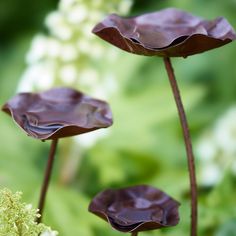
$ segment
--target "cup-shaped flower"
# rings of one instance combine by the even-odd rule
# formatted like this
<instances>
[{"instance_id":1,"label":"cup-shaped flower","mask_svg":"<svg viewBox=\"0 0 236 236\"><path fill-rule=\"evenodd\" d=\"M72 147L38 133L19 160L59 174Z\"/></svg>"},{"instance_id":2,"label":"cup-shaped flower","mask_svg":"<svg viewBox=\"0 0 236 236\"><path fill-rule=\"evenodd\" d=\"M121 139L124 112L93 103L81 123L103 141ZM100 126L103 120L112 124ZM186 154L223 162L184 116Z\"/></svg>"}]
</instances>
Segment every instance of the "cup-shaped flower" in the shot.
<instances>
[{"instance_id":1,"label":"cup-shaped flower","mask_svg":"<svg viewBox=\"0 0 236 236\"><path fill-rule=\"evenodd\" d=\"M8 101L1 109L10 115L11 115L14 120L28 135L41 140L56 139L80 134L101 128L105 128L112 125L112 114L108 104L107 103L90 97L78 91L68 88L55 88L45 92L39 93L20 93Z\"/></svg>"},{"instance_id":2,"label":"cup-shaped flower","mask_svg":"<svg viewBox=\"0 0 236 236\"><path fill-rule=\"evenodd\" d=\"M89 211L97 215L103 219L110 223L113 228L119 231L126 232L136 232L157 229L164 227L174 226L178 224L179 220L178 208L180 204L172 198L163 192L158 189L145 185L137 186L119 189L109 189L102 192L97 195L91 202L89 207Z\"/></svg>"},{"instance_id":3,"label":"cup-shaped flower","mask_svg":"<svg viewBox=\"0 0 236 236\"><path fill-rule=\"evenodd\" d=\"M170 8L157 12L141 15L136 17L126 18L121 17L115 14L110 15L100 23L95 26L92 32L112 44L122 49L131 53L149 56L178 57L186 57L222 46L236 39L236 35L234 30L225 18L220 17L210 21L192 15L186 12L173 8Z\"/></svg>"}]
</instances>

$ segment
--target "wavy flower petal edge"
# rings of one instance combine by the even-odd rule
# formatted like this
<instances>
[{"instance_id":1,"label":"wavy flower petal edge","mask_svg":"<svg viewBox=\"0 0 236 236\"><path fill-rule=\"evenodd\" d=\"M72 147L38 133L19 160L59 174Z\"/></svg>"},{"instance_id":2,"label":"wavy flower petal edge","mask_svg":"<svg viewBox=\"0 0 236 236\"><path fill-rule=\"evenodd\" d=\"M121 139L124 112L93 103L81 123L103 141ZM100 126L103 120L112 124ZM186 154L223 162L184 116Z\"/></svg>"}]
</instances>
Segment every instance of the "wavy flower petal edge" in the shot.
<instances>
[{"instance_id":1,"label":"wavy flower petal edge","mask_svg":"<svg viewBox=\"0 0 236 236\"><path fill-rule=\"evenodd\" d=\"M122 232L135 232L151 230L178 225L179 217L178 208L180 204L175 200L160 190L147 185L139 185L131 187L119 189L108 189L98 194L91 202L89 206L89 211L105 220L115 229Z\"/></svg>"},{"instance_id":2,"label":"wavy flower petal edge","mask_svg":"<svg viewBox=\"0 0 236 236\"><path fill-rule=\"evenodd\" d=\"M134 17L126 18L121 17L115 14L110 15L94 27L93 33L97 35L106 41L128 52L141 55L150 56L175 57L185 57L203 52L220 47L231 42L236 39L235 31L226 19L222 17L217 18L214 20L204 20L199 17L190 14L175 8L169 8L163 10Z\"/></svg>"},{"instance_id":3,"label":"wavy flower petal edge","mask_svg":"<svg viewBox=\"0 0 236 236\"><path fill-rule=\"evenodd\" d=\"M20 128L21 128L31 137L43 140L51 139L55 139L77 135L95 130L101 128L106 128L112 125L112 114L109 105L103 101L95 99L71 88L55 88L53 89L39 93L20 93L8 101L2 108L3 111L10 115Z\"/></svg>"}]
</instances>

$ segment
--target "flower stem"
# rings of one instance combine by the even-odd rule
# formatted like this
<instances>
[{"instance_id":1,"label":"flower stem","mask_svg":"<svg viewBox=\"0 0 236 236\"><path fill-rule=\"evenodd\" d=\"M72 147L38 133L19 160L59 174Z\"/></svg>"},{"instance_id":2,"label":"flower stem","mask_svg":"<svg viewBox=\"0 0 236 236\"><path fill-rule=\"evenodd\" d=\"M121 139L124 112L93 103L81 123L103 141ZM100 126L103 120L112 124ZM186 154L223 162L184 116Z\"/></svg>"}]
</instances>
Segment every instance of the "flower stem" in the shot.
<instances>
[{"instance_id":1,"label":"flower stem","mask_svg":"<svg viewBox=\"0 0 236 236\"><path fill-rule=\"evenodd\" d=\"M190 134L187 120L178 86L175 76L173 68L171 63L170 58L164 58L164 61L167 72L173 93L178 110L178 112L182 128L185 144L187 156L190 181L191 197L191 236L197 236L197 184L195 170L195 165L193 152L192 147L191 138Z\"/></svg>"},{"instance_id":2,"label":"flower stem","mask_svg":"<svg viewBox=\"0 0 236 236\"><path fill-rule=\"evenodd\" d=\"M131 236L138 236L138 232L132 232Z\"/></svg>"},{"instance_id":3,"label":"flower stem","mask_svg":"<svg viewBox=\"0 0 236 236\"><path fill-rule=\"evenodd\" d=\"M42 219L45 202L47 192L49 184L52 171L54 160L56 150L58 142L58 139L54 139L51 144L50 151L49 155L48 160L47 166L45 172L44 179L41 190L40 198L38 206L40 217L36 219L37 223L40 223Z\"/></svg>"}]
</instances>

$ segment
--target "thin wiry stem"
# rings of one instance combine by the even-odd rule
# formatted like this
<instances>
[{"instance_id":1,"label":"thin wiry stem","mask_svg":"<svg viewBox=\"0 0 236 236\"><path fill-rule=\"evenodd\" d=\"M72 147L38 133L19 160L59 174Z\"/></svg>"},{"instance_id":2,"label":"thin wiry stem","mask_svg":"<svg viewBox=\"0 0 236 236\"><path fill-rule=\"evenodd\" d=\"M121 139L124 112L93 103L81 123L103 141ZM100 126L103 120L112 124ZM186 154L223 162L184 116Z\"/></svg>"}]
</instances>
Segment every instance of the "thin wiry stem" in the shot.
<instances>
[{"instance_id":1,"label":"thin wiry stem","mask_svg":"<svg viewBox=\"0 0 236 236\"><path fill-rule=\"evenodd\" d=\"M134 232L130 235L133 236L138 236L138 232Z\"/></svg>"},{"instance_id":2,"label":"thin wiry stem","mask_svg":"<svg viewBox=\"0 0 236 236\"><path fill-rule=\"evenodd\" d=\"M58 142L58 139L54 139L56 140L52 140L50 151L48 159L47 167L46 167L44 179L41 190L40 198L38 206L40 217L36 219L37 223L40 223L42 219L43 213L46 197L47 192L50 181L51 176L53 167L54 159L57 146Z\"/></svg>"},{"instance_id":3,"label":"thin wiry stem","mask_svg":"<svg viewBox=\"0 0 236 236\"><path fill-rule=\"evenodd\" d=\"M197 236L197 214L198 216L197 209L197 183L195 171L195 165L193 152L191 138L190 134L187 120L184 108L178 86L175 76L173 68L171 63L170 58L164 58L164 61L173 93L178 110L178 112L183 132L187 156L189 173L190 180L191 198L191 236Z\"/></svg>"}]
</instances>

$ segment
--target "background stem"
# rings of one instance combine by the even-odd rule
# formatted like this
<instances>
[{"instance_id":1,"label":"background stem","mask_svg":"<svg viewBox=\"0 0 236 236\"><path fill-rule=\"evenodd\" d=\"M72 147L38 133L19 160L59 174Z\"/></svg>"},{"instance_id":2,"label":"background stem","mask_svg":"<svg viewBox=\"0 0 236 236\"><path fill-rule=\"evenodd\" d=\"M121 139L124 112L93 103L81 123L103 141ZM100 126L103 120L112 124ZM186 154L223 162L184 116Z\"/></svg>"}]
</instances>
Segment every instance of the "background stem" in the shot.
<instances>
[{"instance_id":1,"label":"background stem","mask_svg":"<svg viewBox=\"0 0 236 236\"><path fill-rule=\"evenodd\" d=\"M138 232L132 232L131 236L138 236Z\"/></svg>"},{"instance_id":2,"label":"background stem","mask_svg":"<svg viewBox=\"0 0 236 236\"><path fill-rule=\"evenodd\" d=\"M44 179L41 190L40 198L38 206L40 217L35 220L39 223L40 223L42 219L44 207L46 196L49 184L52 171L54 160L56 150L58 142L58 139L54 139L56 140L52 140L51 146L46 169L45 172Z\"/></svg>"},{"instance_id":3,"label":"background stem","mask_svg":"<svg viewBox=\"0 0 236 236\"><path fill-rule=\"evenodd\" d=\"M164 61L173 93L178 110L178 112L183 132L185 144L187 155L189 174L190 178L191 200L191 236L196 236L197 234L197 184L195 170L194 156L193 153L191 139L187 120L180 94L177 82L175 78L174 71L171 63L170 58L164 58Z\"/></svg>"}]
</instances>

